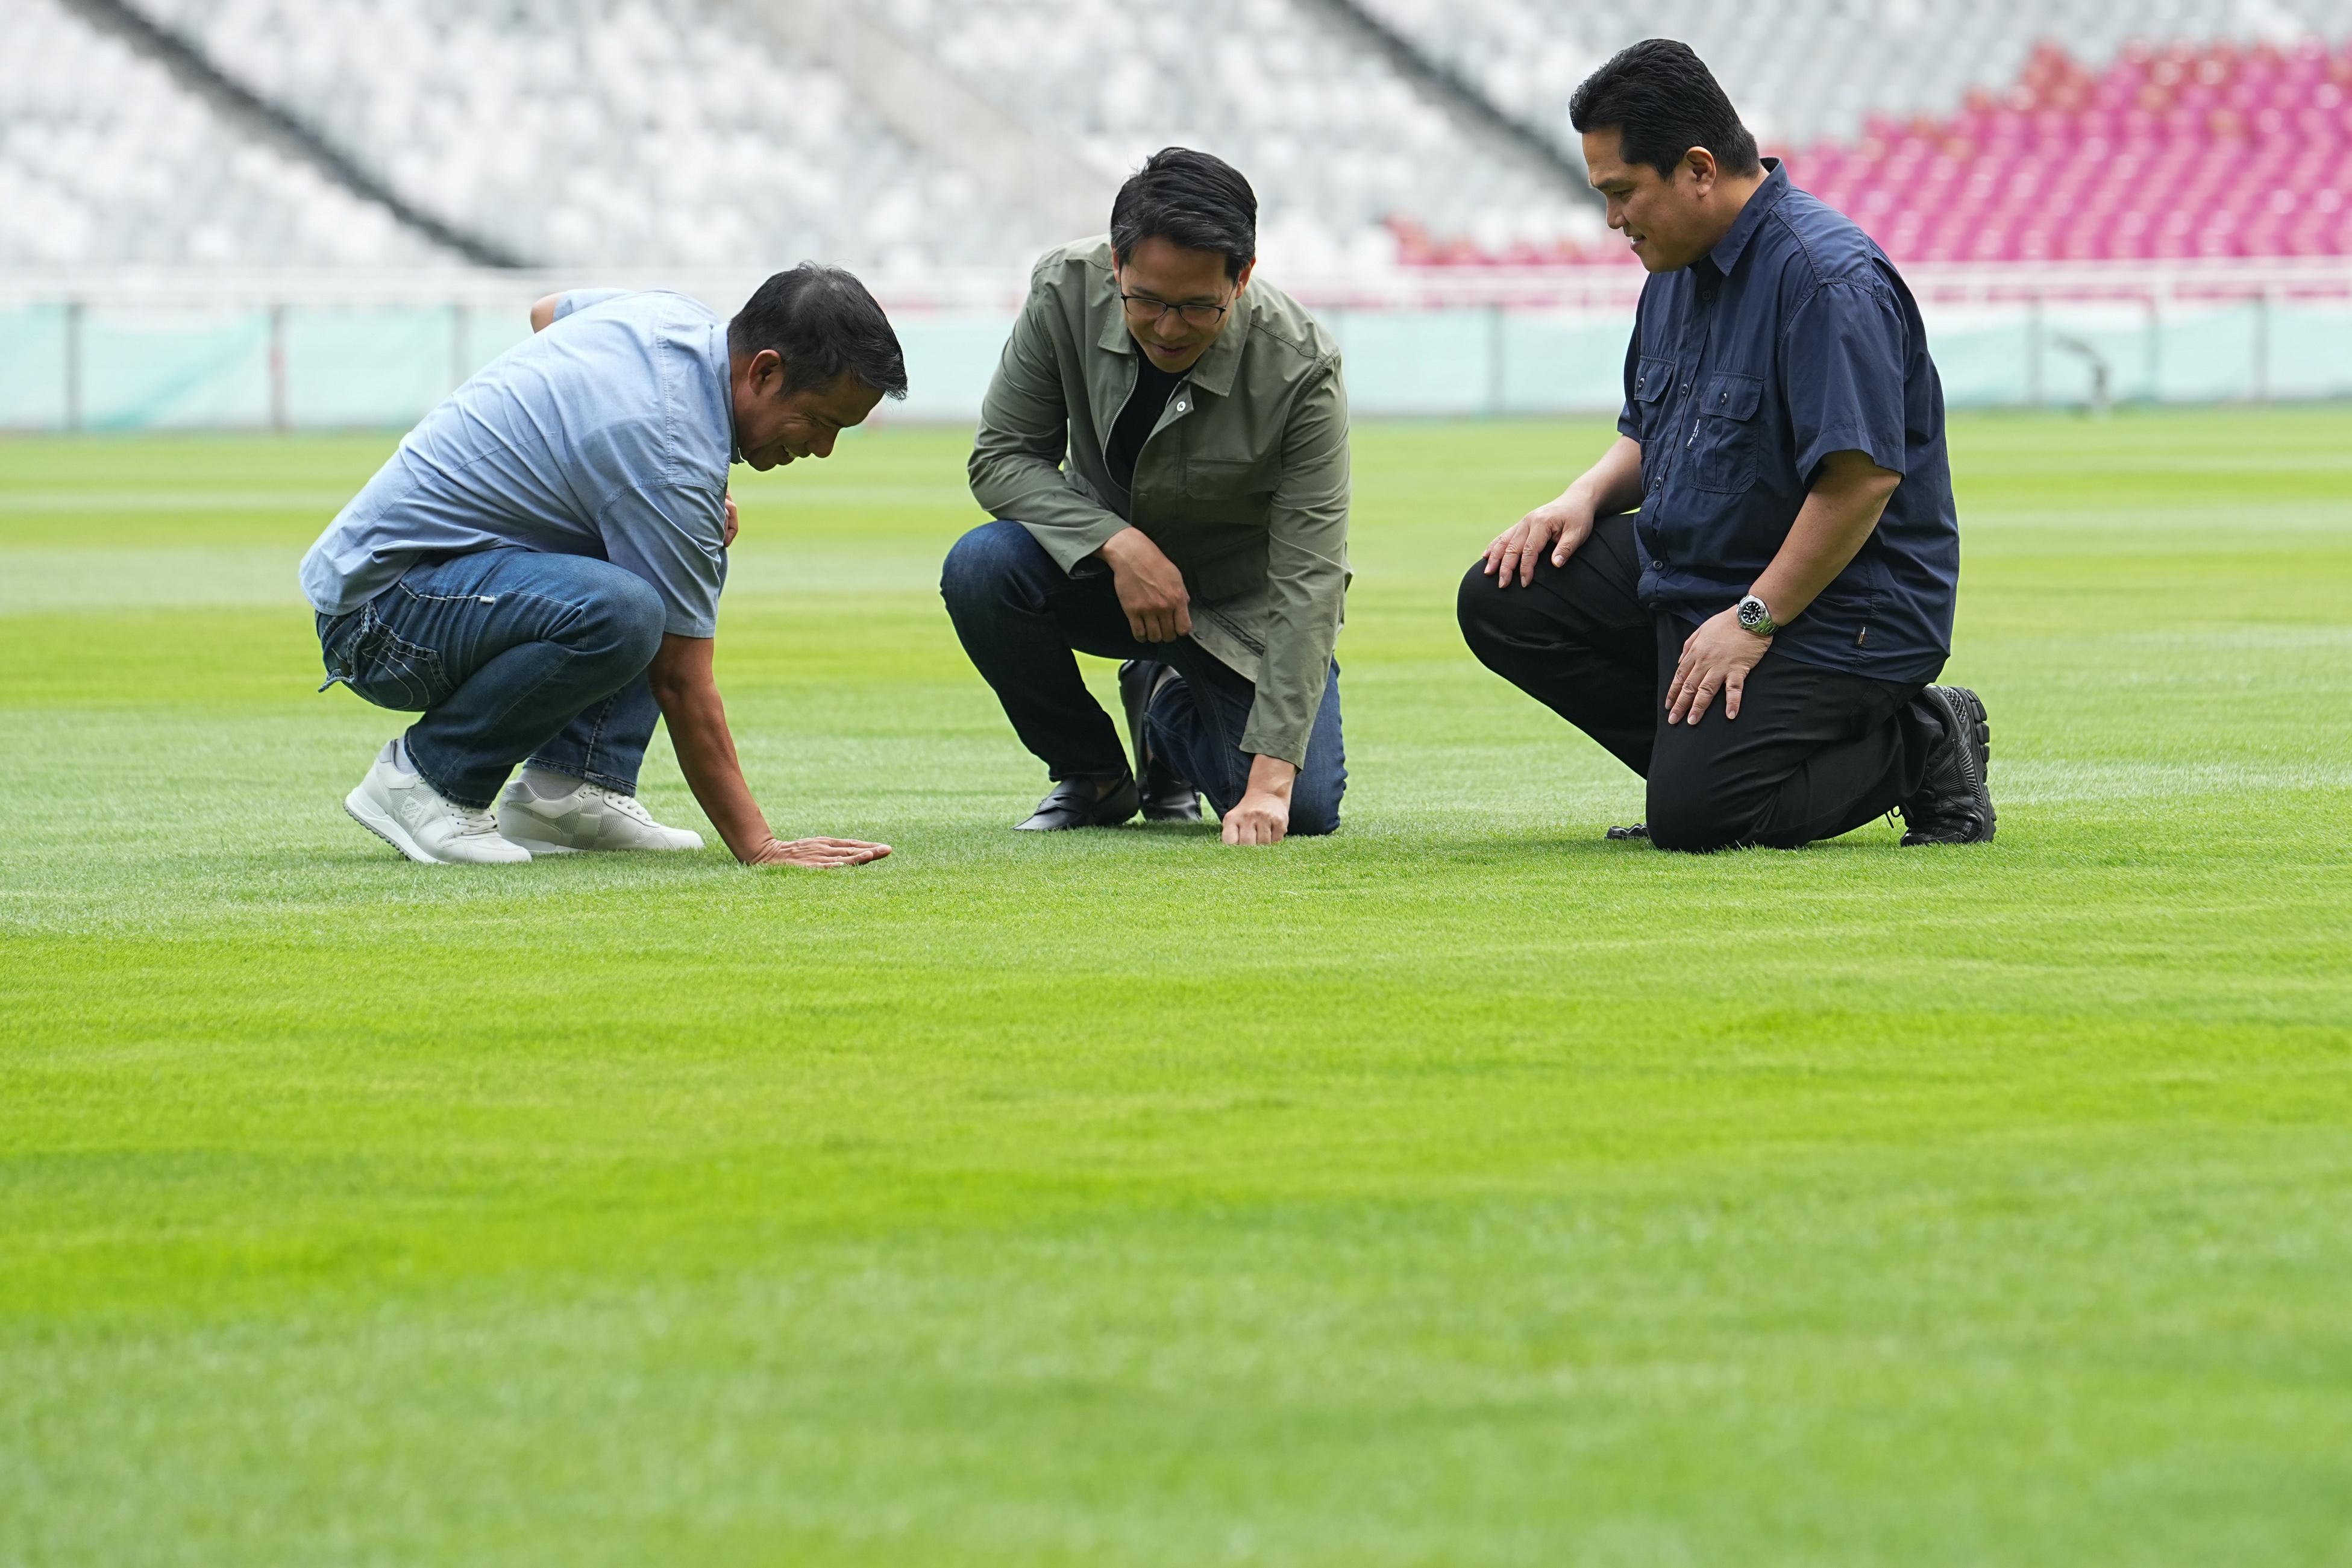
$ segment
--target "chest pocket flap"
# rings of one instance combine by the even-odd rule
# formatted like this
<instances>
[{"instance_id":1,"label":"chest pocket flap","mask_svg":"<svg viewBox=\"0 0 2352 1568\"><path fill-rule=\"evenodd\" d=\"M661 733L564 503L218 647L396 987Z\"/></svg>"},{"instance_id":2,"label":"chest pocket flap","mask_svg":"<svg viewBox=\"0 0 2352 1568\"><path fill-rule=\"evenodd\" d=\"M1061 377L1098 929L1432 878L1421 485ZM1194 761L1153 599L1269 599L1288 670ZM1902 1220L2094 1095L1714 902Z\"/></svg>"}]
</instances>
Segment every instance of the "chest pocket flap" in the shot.
<instances>
[{"instance_id":1,"label":"chest pocket flap","mask_svg":"<svg viewBox=\"0 0 2352 1568\"><path fill-rule=\"evenodd\" d=\"M1672 384L1675 374L1675 364L1671 359L1643 357L1637 362L1633 396L1637 403L1654 404L1663 397Z\"/></svg>"},{"instance_id":2,"label":"chest pocket flap","mask_svg":"<svg viewBox=\"0 0 2352 1568\"><path fill-rule=\"evenodd\" d=\"M1759 407L1762 382L1759 377L1734 373L1720 373L1712 377L1707 384L1704 398L1696 413L1741 421L1752 419Z\"/></svg>"},{"instance_id":3,"label":"chest pocket flap","mask_svg":"<svg viewBox=\"0 0 2352 1568\"><path fill-rule=\"evenodd\" d=\"M1743 492L1755 483L1759 469L1759 432L1754 420L1760 405L1762 384L1760 377L1735 373L1717 373L1706 382L1696 407L1690 441L1691 481L1702 489L1733 493Z\"/></svg>"}]
</instances>

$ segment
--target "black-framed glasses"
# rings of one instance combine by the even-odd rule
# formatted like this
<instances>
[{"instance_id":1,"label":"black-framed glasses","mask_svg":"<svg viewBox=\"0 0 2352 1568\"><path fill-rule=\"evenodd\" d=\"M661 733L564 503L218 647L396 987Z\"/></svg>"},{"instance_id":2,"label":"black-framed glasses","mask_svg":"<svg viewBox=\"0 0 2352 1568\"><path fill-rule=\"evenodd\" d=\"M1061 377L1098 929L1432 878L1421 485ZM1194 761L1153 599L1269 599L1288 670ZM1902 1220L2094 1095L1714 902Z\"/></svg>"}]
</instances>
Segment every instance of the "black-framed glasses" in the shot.
<instances>
[{"instance_id":1,"label":"black-framed glasses","mask_svg":"<svg viewBox=\"0 0 2352 1568\"><path fill-rule=\"evenodd\" d=\"M1123 293L1119 296L1128 317L1138 324L1155 325L1172 310L1178 313L1184 324L1198 331L1214 327L1228 311L1230 306L1199 301L1179 304L1160 300L1152 296Z\"/></svg>"}]
</instances>

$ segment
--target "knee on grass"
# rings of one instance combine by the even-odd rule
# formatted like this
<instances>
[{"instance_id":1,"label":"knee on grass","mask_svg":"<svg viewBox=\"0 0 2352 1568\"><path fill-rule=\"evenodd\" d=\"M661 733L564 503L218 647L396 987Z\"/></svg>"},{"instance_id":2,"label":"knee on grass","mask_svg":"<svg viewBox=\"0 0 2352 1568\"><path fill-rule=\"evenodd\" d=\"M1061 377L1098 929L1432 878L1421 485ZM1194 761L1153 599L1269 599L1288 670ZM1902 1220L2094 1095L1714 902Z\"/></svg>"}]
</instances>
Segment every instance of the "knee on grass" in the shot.
<instances>
[{"instance_id":1,"label":"knee on grass","mask_svg":"<svg viewBox=\"0 0 2352 1568\"><path fill-rule=\"evenodd\" d=\"M1706 781L1676 780L1653 775L1649 781L1645 818L1651 842L1655 848L1684 853L1707 853L1756 844L1752 812L1706 786Z\"/></svg>"}]
</instances>

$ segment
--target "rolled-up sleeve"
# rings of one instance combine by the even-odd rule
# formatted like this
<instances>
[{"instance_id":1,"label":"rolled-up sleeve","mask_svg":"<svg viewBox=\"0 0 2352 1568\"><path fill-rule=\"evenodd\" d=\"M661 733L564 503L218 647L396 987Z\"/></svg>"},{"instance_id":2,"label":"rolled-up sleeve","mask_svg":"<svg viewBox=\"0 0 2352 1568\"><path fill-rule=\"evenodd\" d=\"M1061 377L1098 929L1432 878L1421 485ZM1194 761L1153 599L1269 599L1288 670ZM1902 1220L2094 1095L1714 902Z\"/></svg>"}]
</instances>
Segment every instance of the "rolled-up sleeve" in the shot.
<instances>
[{"instance_id":1,"label":"rolled-up sleeve","mask_svg":"<svg viewBox=\"0 0 2352 1568\"><path fill-rule=\"evenodd\" d=\"M1822 283L1790 314L1784 326L1780 361L1799 476L1810 486L1828 455L1845 450L1861 451L1880 468L1899 474L1906 471L1906 368L1909 356L1908 330L1899 303L1891 291L1867 279L1839 279Z\"/></svg>"},{"instance_id":2,"label":"rolled-up sleeve","mask_svg":"<svg viewBox=\"0 0 2352 1568\"><path fill-rule=\"evenodd\" d=\"M567 291L559 298L551 314L551 320L559 321L612 300L624 297L629 291L616 289L583 289Z\"/></svg>"},{"instance_id":3,"label":"rolled-up sleeve","mask_svg":"<svg viewBox=\"0 0 2352 1568\"><path fill-rule=\"evenodd\" d=\"M1643 440L1644 433L1636 414L1635 406L1637 369L1641 356L1642 330L1640 310L1637 306L1634 327L1629 336L1622 374L1622 399L1616 427L1622 436L1637 441Z\"/></svg>"},{"instance_id":4,"label":"rolled-up sleeve","mask_svg":"<svg viewBox=\"0 0 2352 1568\"><path fill-rule=\"evenodd\" d=\"M1052 334L1052 301L1042 285L1036 286L1009 337L983 401L979 427L968 466L969 485L977 502L994 518L1022 523L1066 573L1129 525L1125 521L1074 487L1061 470L1068 442L1068 409Z\"/></svg>"},{"instance_id":5,"label":"rolled-up sleeve","mask_svg":"<svg viewBox=\"0 0 2352 1568\"><path fill-rule=\"evenodd\" d=\"M1323 699L1341 617L1348 578L1346 551L1350 497L1348 405L1336 355L1321 374L1300 390L1291 408L1282 439L1282 469L1269 513L1269 617L1254 704L1242 738L1241 750L1303 765L1314 719Z\"/></svg>"}]
</instances>

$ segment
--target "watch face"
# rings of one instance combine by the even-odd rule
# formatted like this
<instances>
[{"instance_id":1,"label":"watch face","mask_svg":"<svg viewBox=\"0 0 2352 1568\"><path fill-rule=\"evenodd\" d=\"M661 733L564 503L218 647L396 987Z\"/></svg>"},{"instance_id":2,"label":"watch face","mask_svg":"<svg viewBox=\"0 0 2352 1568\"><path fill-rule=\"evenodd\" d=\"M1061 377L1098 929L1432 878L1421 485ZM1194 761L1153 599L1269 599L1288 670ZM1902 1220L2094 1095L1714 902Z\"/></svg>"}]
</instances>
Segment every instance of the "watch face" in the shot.
<instances>
[{"instance_id":1,"label":"watch face","mask_svg":"<svg viewBox=\"0 0 2352 1568\"><path fill-rule=\"evenodd\" d=\"M1738 617L1742 626L1751 631L1758 630L1766 624L1769 614L1760 601L1751 597L1742 600L1738 608Z\"/></svg>"}]
</instances>

